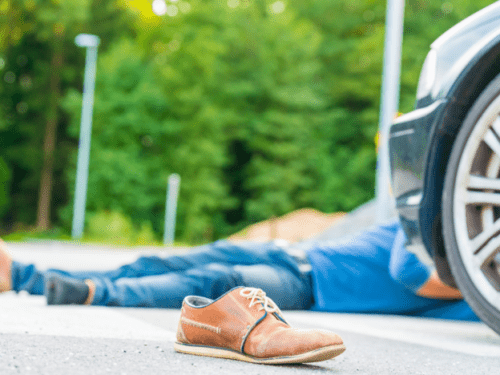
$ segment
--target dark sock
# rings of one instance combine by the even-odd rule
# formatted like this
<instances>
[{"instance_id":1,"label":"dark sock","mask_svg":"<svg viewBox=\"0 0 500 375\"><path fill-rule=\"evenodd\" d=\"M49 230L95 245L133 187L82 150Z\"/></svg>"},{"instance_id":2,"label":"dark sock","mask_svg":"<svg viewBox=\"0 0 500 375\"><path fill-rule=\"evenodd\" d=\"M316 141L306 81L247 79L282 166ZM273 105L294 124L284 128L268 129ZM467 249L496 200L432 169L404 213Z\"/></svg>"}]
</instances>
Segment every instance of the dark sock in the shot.
<instances>
[{"instance_id":1,"label":"dark sock","mask_svg":"<svg viewBox=\"0 0 500 375\"><path fill-rule=\"evenodd\" d=\"M84 304L89 294L89 287L84 281L58 275L49 275L45 282L45 291L44 293L47 299L47 305L53 305L78 304Z\"/></svg>"}]
</instances>

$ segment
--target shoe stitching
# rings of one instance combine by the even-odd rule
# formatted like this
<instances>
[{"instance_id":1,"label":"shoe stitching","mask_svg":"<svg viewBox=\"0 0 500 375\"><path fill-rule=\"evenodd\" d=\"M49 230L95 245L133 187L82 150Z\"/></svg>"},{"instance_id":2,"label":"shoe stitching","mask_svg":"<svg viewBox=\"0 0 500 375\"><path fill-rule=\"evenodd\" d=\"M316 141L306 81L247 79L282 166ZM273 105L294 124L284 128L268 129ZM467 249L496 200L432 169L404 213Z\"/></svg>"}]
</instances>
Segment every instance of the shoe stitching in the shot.
<instances>
[{"instance_id":1,"label":"shoe stitching","mask_svg":"<svg viewBox=\"0 0 500 375\"><path fill-rule=\"evenodd\" d=\"M208 330L215 333L219 334L221 333L221 329L220 327L216 327L202 323L194 321L184 317L182 317L181 320L183 323L199 328Z\"/></svg>"},{"instance_id":2,"label":"shoe stitching","mask_svg":"<svg viewBox=\"0 0 500 375\"><path fill-rule=\"evenodd\" d=\"M177 339L179 342L183 342L188 343L189 341L186 336L183 329L182 324L182 318L179 322L178 326L177 335Z\"/></svg>"}]
</instances>

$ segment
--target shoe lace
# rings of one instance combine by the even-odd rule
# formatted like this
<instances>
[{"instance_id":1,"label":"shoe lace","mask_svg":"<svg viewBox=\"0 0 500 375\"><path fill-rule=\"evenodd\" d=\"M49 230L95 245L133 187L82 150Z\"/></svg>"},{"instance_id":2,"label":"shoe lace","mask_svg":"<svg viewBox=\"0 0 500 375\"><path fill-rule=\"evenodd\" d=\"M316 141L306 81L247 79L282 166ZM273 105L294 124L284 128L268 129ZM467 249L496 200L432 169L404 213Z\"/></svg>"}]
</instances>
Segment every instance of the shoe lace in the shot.
<instances>
[{"instance_id":1,"label":"shoe lace","mask_svg":"<svg viewBox=\"0 0 500 375\"><path fill-rule=\"evenodd\" d=\"M262 303L258 310L263 310L263 309L269 313L278 313L281 317L281 312L279 308L271 298L267 297L265 292L258 288L251 288L247 287L240 291L240 295L248 299L251 299L249 308L258 303Z\"/></svg>"}]
</instances>

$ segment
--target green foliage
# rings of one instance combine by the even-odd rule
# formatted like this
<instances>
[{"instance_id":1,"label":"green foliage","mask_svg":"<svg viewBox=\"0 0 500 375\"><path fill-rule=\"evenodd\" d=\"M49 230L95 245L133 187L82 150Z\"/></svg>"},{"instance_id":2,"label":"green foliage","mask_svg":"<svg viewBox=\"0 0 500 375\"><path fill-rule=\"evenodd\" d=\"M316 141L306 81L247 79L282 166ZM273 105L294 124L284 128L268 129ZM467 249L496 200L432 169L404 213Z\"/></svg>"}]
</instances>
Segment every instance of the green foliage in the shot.
<instances>
[{"instance_id":1,"label":"green foliage","mask_svg":"<svg viewBox=\"0 0 500 375\"><path fill-rule=\"evenodd\" d=\"M4 160L0 156L0 219L7 209L9 204L9 192L10 188L11 172L8 167Z\"/></svg>"},{"instance_id":2,"label":"green foliage","mask_svg":"<svg viewBox=\"0 0 500 375\"><path fill-rule=\"evenodd\" d=\"M165 193L167 177L175 156L169 150L178 146L180 127L169 115L169 102L163 99L152 69L144 59L140 50L128 40L122 40L111 48L99 61L94 111L93 136L89 168L90 172L87 199L87 210L94 213L103 210L120 210L127 213L136 224L145 221L154 223L157 230L161 227L164 209ZM77 137L79 130L82 95L71 89L62 103L66 111L71 114L72 121L69 131L72 136ZM74 190L76 155L74 152L71 166L67 171L71 195ZM68 204L60 213L67 226L71 222L72 204Z\"/></svg>"},{"instance_id":3,"label":"green foliage","mask_svg":"<svg viewBox=\"0 0 500 375\"><path fill-rule=\"evenodd\" d=\"M87 207L87 237L112 239L125 243L150 243L162 235L167 175L178 172L182 177L178 211L177 237L192 244L222 237L246 225L302 207L312 207L326 212L351 210L373 196L376 159L374 138L378 129L386 0L290 1L262 0L196 0L168 3L177 9L177 15L154 18L134 15L123 8L127 1L63 0L53 2L6 0L0 4L0 75L6 84L0 85L0 154L12 175L8 207L3 224L33 223L38 196L43 138L50 88L50 65L55 46L53 35L60 36L65 64L61 72L60 124L57 139L53 208L58 212L55 225L70 230L80 120L83 51L74 46L74 36L81 32L97 33L101 38L97 74ZM432 41L458 21L487 5L489 1L437 1L415 0L406 2L405 28L401 82L401 112L412 110L420 69Z\"/></svg>"},{"instance_id":4,"label":"green foliage","mask_svg":"<svg viewBox=\"0 0 500 375\"><path fill-rule=\"evenodd\" d=\"M272 13L273 2L246 3L234 9L214 0L193 5L191 12L175 19L166 19L162 27L140 34L146 45L153 46L154 59L162 78L166 100L175 103L173 114L193 130L183 140L182 149L190 149L184 155L194 163L190 164L183 158L178 160L183 181L181 216L187 232L186 240L209 239L212 232L217 236L224 235L243 225L306 206L313 206L320 209L350 209L370 197L373 191L374 137L377 126L375 122L368 131L360 132L360 126L354 126L355 114L340 110L341 102L331 91L340 87L337 82L343 75L341 71L331 76L328 62L324 56L327 46L337 43L346 45L335 50L335 59L353 49L354 42L343 43L343 35L333 35L315 18L302 13L290 3L282 13ZM333 161L341 155L354 153L361 147L371 150L371 154L363 153L361 170ZM331 180L352 179L351 186L361 183L360 194L352 195L352 191L341 189L323 199L319 198L322 193L331 193ZM325 2L316 6L323 7L322 15L329 14L330 6ZM206 174L199 174L205 164L213 162ZM223 200L226 190L230 193L230 200ZM344 119L352 120L353 126L346 126ZM353 113L359 105L352 103Z\"/></svg>"},{"instance_id":5,"label":"green foliage","mask_svg":"<svg viewBox=\"0 0 500 375\"><path fill-rule=\"evenodd\" d=\"M158 242L149 223L143 223L138 229L133 223L131 218L117 211L99 211L89 215L87 227L84 240L94 242L106 242L118 245L157 245Z\"/></svg>"},{"instance_id":6,"label":"green foliage","mask_svg":"<svg viewBox=\"0 0 500 375\"><path fill-rule=\"evenodd\" d=\"M21 226L17 226L14 231L12 231L6 234L2 234L2 239L11 242L20 242L38 240L57 240L68 241L72 239L70 235L61 228L59 227L54 227L44 232L38 232L26 227Z\"/></svg>"},{"instance_id":7,"label":"green foliage","mask_svg":"<svg viewBox=\"0 0 500 375\"><path fill-rule=\"evenodd\" d=\"M42 169L45 127L49 118L56 118L58 122L53 170L53 193L52 206L56 209L68 203L68 190L65 174L70 154L76 149L77 141L66 134L68 119L59 111L56 92L64 95L69 88L81 88L85 52L73 44L77 33L98 31L104 41L101 51L105 50L117 35L132 34L131 23L123 21L131 18L130 14L117 6L115 0L83 1L63 0L59 1L5 0L0 3L0 76L2 80L0 87L0 153L12 172L10 199L11 203L7 221L1 224L4 229L22 223L32 225L35 221L40 189L40 173ZM59 73L60 81L58 90L51 81L51 66L56 55L64 63ZM98 21L105 21L105 26Z\"/></svg>"}]
</instances>

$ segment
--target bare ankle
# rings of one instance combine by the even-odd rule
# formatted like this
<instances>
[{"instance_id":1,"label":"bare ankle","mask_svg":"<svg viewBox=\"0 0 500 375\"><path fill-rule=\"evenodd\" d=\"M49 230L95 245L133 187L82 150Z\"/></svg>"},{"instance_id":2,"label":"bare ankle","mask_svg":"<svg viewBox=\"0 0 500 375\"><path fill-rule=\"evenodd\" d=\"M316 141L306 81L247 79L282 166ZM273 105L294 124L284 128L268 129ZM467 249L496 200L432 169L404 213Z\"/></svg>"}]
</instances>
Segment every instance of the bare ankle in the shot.
<instances>
[{"instance_id":1,"label":"bare ankle","mask_svg":"<svg viewBox=\"0 0 500 375\"><path fill-rule=\"evenodd\" d=\"M3 292L8 291L12 289L11 272L12 262L12 258L8 252L4 241L0 239L0 293Z\"/></svg>"},{"instance_id":2,"label":"bare ankle","mask_svg":"<svg viewBox=\"0 0 500 375\"><path fill-rule=\"evenodd\" d=\"M95 284L92 280L88 279L87 278L84 282L89 288L89 292L87 298L84 303L84 305L91 305L94 299L96 288Z\"/></svg>"}]
</instances>

